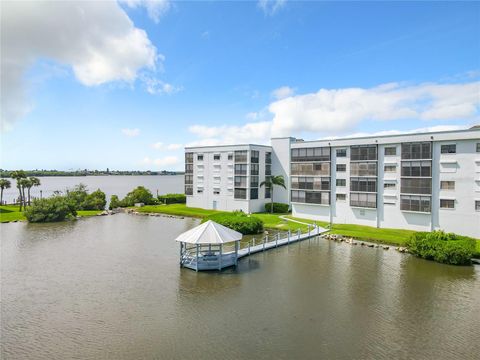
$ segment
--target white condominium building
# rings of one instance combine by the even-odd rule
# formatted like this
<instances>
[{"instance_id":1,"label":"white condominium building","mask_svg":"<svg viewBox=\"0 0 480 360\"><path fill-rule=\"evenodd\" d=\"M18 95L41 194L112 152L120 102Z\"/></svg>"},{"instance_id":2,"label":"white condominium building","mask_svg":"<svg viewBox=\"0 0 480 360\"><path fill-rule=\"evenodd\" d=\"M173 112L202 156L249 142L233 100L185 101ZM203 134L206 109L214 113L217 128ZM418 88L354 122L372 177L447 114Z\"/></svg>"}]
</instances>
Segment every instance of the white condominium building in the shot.
<instances>
[{"instance_id":1,"label":"white condominium building","mask_svg":"<svg viewBox=\"0 0 480 360\"><path fill-rule=\"evenodd\" d=\"M358 224L384 228L399 228L426 231L438 229L480 238L480 129L474 128L468 130L312 141L304 141L292 138L273 138L270 146L241 145L186 148L185 189L188 206L224 210L242 210L247 213L264 211L264 204L270 201L271 189L258 186L270 174L284 176L287 190L277 187L273 189L274 201L289 203L294 216L334 223Z\"/></svg>"}]
</instances>

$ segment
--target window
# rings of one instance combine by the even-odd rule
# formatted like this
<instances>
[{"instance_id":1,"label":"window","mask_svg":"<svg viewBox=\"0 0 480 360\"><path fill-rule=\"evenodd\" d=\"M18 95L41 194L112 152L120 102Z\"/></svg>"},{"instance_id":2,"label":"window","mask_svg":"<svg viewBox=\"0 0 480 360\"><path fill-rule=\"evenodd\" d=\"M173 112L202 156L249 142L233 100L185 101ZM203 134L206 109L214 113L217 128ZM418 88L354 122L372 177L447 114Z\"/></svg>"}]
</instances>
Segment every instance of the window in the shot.
<instances>
[{"instance_id":1,"label":"window","mask_svg":"<svg viewBox=\"0 0 480 360\"><path fill-rule=\"evenodd\" d=\"M455 200L451 199L440 199L440 208L453 209L454 209L455 205Z\"/></svg>"},{"instance_id":2,"label":"window","mask_svg":"<svg viewBox=\"0 0 480 360\"><path fill-rule=\"evenodd\" d=\"M259 164L251 164L250 169L250 174L253 175L259 175Z\"/></svg>"},{"instance_id":3,"label":"window","mask_svg":"<svg viewBox=\"0 0 480 360\"><path fill-rule=\"evenodd\" d=\"M191 185L185 185L185 195L193 195L193 186Z\"/></svg>"},{"instance_id":4,"label":"window","mask_svg":"<svg viewBox=\"0 0 480 360\"><path fill-rule=\"evenodd\" d=\"M229 161L233 160L233 154L231 153L228 154L228 159Z\"/></svg>"},{"instance_id":5,"label":"window","mask_svg":"<svg viewBox=\"0 0 480 360\"><path fill-rule=\"evenodd\" d=\"M480 153L480 143L476 143L476 152L479 153Z\"/></svg>"},{"instance_id":6,"label":"window","mask_svg":"<svg viewBox=\"0 0 480 360\"><path fill-rule=\"evenodd\" d=\"M185 163L193 163L193 154L192 152L189 152L185 153Z\"/></svg>"},{"instance_id":7,"label":"window","mask_svg":"<svg viewBox=\"0 0 480 360\"><path fill-rule=\"evenodd\" d=\"M193 174L193 164L185 164L185 173L188 174Z\"/></svg>"},{"instance_id":8,"label":"window","mask_svg":"<svg viewBox=\"0 0 480 360\"><path fill-rule=\"evenodd\" d=\"M235 188L234 193L234 198L237 199L246 199L247 197L247 190L245 189L239 189Z\"/></svg>"},{"instance_id":9,"label":"window","mask_svg":"<svg viewBox=\"0 0 480 360\"><path fill-rule=\"evenodd\" d=\"M247 163L248 159L248 151L244 150L240 150L242 151L236 151L234 152L235 162L238 163Z\"/></svg>"},{"instance_id":10,"label":"window","mask_svg":"<svg viewBox=\"0 0 480 360\"><path fill-rule=\"evenodd\" d=\"M375 145L362 145L360 146L352 146L350 149L350 157L351 161L373 160L377 160L377 146Z\"/></svg>"},{"instance_id":11,"label":"window","mask_svg":"<svg viewBox=\"0 0 480 360\"><path fill-rule=\"evenodd\" d=\"M247 177L245 176L235 176L234 181L235 188L236 187L241 187L246 188L247 186Z\"/></svg>"},{"instance_id":12,"label":"window","mask_svg":"<svg viewBox=\"0 0 480 360\"><path fill-rule=\"evenodd\" d=\"M336 200L339 201L345 201L346 199L346 194L336 194Z\"/></svg>"},{"instance_id":13,"label":"window","mask_svg":"<svg viewBox=\"0 0 480 360\"><path fill-rule=\"evenodd\" d=\"M250 179L250 186L253 187L258 187L259 185L259 177L257 176L251 176Z\"/></svg>"},{"instance_id":14,"label":"window","mask_svg":"<svg viewBox=\"0 0 480 360\"><path fill-rule=\"evenodd\" d=\"M346 157L347 151L346 149L337 149L336 152L336 157Z\"/></svg>"},{"instance_id":15,"label":"window","mask_svg":"<svg viewBox=\"0 0 480 360\"><path fill-rule=\"evenodd\" d=\"M342 187L346 186L346 179L336 179L336 186L338 187Z\"/></svg>"},{"instance_id":16,"label":"window","mask_svg":"<svg viewBox=\"0 0 480 360\"><path fill-rule=\"evenodd\" d=\"M270 199L271 197L271 189L269 187L265 187L265 199Z\"/></svg>"},{"instance_id":17,"label":"window","mask_svg":"<svg viewBox=\"0 0 480 360\"><path fill-rule=\"evenodd\" d=\"M475 200L475 209L476 211L480 211L480 200Z\"/></svg>"},{"instance_id":18,"label":"window","mask_svg":"<svg viewBox=\"0 0 480 360\"><path fill-rule=\"evenodd\" d=\"M204 155L202 154L198 154L197 157L197 161L203 161Z\"/></svg>"},{"instance_id":19,"label":"window","mask_svg":"<svg viewBox=\"0 0 480 360\"><path fill-rule=\"evenodd\" d=\"M417 143L404 143L401 145L402 149L401 158L404 159L431 159L431 142L419 142Z\"/></svg>"},{"instance_id":20,"label":"window","mask_svg":"<svg viewBox=\"0 0 480 360\"><path fill-rule=\"evenodd\" d=\"M219 154L214 154L214 160L217 161L221 159L221 155Z\"/></svg>"},{"instance_id":21,"label":"window","mask_svg":"<svg viewBox=\"0 0 480 360\"><path fill-rule=\"evenodd\" d=\"M346 170L346 164L337 164L336 167L336 171L339 172L345 172Z\"/></svg>"},{"instance_id":22,"label":"window","mask_svg":"<svg viewBox=\"0 0 480 360\"><path fill-rule=\"evenodd\" d=\"M396 172L396 165L385 165L384 168L384 172L390 172L388 173Z\"/></svg>"},{"instance_id":23,"label":"window","mask_svg":"<svg viewBox=\"0 0 480 360\"><path fill-rule=\"evenodd\" d=\"M452 154L456 153L456 144L449 144L445 145L441 145L441 154Z\"/></svg>"},{"instance_id":24,"label":"window","mask_svg":"<svg viewBox=\"0 0 480 360\"><path fill-rule=\"evenodd\" d=\"M431 177L431 161L402 161L401 176L404 177Z\"/></svg>"},{"instance_id":25,"label":"window","mask_svg":"<svg viewBox=\"0 0 480 360\"><path fill-rule=\"evenodd\" d=\"M384 183L384 189L396 189L396 183Z\"/></svg>"},{"instance_id":26,"label":"window","mask_svg":"<svg viewBox=\"0 0 480 360\"><path fill-rule=\"evenodd\" d=\"M197 191L198 194L202 194L203 193L203 189L202 188L198 188Z\"/></svg>"},{"instance_id":27,"label":"window","mask_svg":"<svg viewBox=\"0 0 480 360\"><path fill-rule=\"evenodd\" d=\"M455 181L441 181L440 184L440 189L443 190L454 190L455 188Z\"/></svg>"},{"instance_id":28,"label":"window","mask_svg":"<svg viewBox=\"0 0 480 360\"><path fill-rule=\"evenodd\" d=\"M376 207L376 199L377 195L376 194L368 193L350 193L350 206L357 207L377 208Z\"/></svg>"},{"instance_id":29,"label":"window","mask_svg":"<svg viewBox=\"0 0 480 360\"><path fill-rule=\"evenodd\" d=\"M258 199L258 188L253 188L251 189L250 190L250 199Z\"/></svg>"},{"instance_id":30,"label":"window","mask_svg":"<svg viewBox=\"0 0 480 360\"><path fill-rule=\"evenodd\" d=\"M296 189L317 190L330 190L330 178L324 178L302 177L292 177L292 189Z\"/></svg>"},{"instance_id":31,"label":"window","mask_svg":"<svg viewBox=\"0 0 480 360\"><path fill-rule=\"evenodd\" d=\"M193 175L190 175L186 174L185 177L185 184L193 184Z\"/></svg>"},{"instance_id":32,"label":"window","mask_svg":"<svg viewBox=\"0 0 480 360\"><path fill-rule=\"evenodd\" d=\"M265 155L265 163L267 164L271 164L272 160L271 159L271 152L266 152Z\"/></svg>"},{"instance_id":33,"label":"window","mask_svg":"<svg viewBox=\"0 0 480 360\"><path fill-rule=\"evenodd\" d=\"M395 156L396 154L396 150L398 149L394 146L390 147L385 147L384 152L385 156Z\"/></svg>"},{"instance_id":34,"label":"window","mask_svg":"<svg viewBox=\"0 0 480 360\"><path fill-rule=\"evenodd\" d=\"M213 192L214 195L220 195L220 189L214 189Z\"/></svg>"},{"instance_id":35,"label":"window","mask_svg":"<svg viewBox=\"0 0 480 360\"><path fill-rule=\"evenodd\" d=\"M350 174L353 176L377 176L377 162L352 162L350 165Z\"/></svg>"},{"instance_id":36,"label":"window","mask_svg":"<svg viewBox=\"0 0 480 360\"><path fill-rule=\"evenodd\" d=\"M375 178L351 178L350 181L350 190L353 192L376 192L376 185L377 179Z\"/></svg>"},{"instance_id":37,"label":"window","mask_svg":"<svg viewBox=\"0 0 480 360\"><path fill-rule=\"evenodd\" d=\"M247 175L247 165L245 164L235 164L234 169L235 176L236 175Z\"/></svg>"},{"instance_id":38,"label":"window","mask_svg":"<svg viewBox=\"0 0 480 360\"><path fill-rule=\"evenodd\" d=\"M430 213L431 209L431 198L426 196L405 195L401 195L401 200L400 204L401 210L407 211L424 212Z\"/></svg>"},{"instance_id":39,"label":"window","mask_svg":"<svg viewBox=\"0 0 480 360\"><path fill-rule=\"evenodd\" d=\"M403 178L401 182L401 193L410 194L431 194L432 185L431 178Z\"/></svg>"},{"instance_id":40,"label":"window","mask_svg":"<svg viewBox=\"0 0 480 360\"><path fill-rule=\"evenodd\" d=\"M326 175L326 176L330 175L330 162L324 162L322 163L295 163L291 164L291 174L294 175Z\"/></svg>"},{"instance_id":41,"label":"window","mask_svg":"<svg viewBox=\"0 0 480 360\"><path fill-rule=\"evenodd\" d=\"M271 164L266 164L265 167L265 175L271 175Z\"/></svg>"},{"instance_id":42,"label":"window","mask_svg":"<svg viewBox=\"0 0 480 360\"><path fill-rule=\"evenodd\" d=\"M259 151L252 150L251 153L251 163L253 163L258 164L259 162Z\"/></svg>"},{"instance_id":43,"label":"window","mask_svg":"<svg viewBox=\"0 0 480 360\"><path fill-rule=\"evenodd\" d=\"M291 150L291 161L294 162L323 161L330 161L330 147L319 147L317 148L300 148Z\"/></svg>"}]
</instances>

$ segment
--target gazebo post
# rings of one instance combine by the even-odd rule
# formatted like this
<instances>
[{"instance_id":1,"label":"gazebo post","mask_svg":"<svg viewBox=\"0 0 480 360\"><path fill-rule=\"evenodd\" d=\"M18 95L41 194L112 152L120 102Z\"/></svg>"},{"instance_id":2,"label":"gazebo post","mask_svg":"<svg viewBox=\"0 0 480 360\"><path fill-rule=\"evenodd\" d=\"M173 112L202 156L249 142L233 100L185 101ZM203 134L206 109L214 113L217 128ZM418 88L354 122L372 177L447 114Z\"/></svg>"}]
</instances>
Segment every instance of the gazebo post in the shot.
<instances>
[{"instance_id":1,"label":"gazebo post","mask_svg":"<svg viewBox=\"0 0 480 360\"><path fill-rule=\"evenodd\" d=\"M220 244L220 249L219 264L219 269L217 270L221 270L222 268L222 254L223 244Z\"/></svg>"},{"instance_id":2,"label":"gazebo post","mask_svg":"<svg viewBox=\"0 0 480 360\"><path fill-rule=\"evenodd\" d=\"M199 251L199 244L196 244L196 270L198 273L198 267Z\"/></svg>"},{"instance_id":3,"label":"gazebo post","mask_svg":"<svg viewBox=\"0 0 480 360\"><path fill-rule=\"evenodd\" d=\"M183 264L183 242L180 242L180 265L182 268Z\"/></svg>"},{"instance_id":4,"label":"gazebo post","mask_svg":"<svg viewBox=\"0 0 480 360\"><path fill-rule=\"evenodd\" d=\"M237 266L238 260L238 247L239 241L236 241L235 244L235 266Z\"/></svg>"}]
</instances>

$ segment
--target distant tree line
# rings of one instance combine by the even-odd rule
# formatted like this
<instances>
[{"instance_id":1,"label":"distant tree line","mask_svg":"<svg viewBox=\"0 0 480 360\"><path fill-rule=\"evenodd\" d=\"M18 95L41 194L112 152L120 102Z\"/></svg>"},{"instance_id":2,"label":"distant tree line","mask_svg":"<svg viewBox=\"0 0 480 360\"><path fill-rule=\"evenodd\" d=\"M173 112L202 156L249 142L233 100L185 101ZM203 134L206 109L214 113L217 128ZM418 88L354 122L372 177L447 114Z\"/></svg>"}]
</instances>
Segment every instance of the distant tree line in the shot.
<instances>
[{"instance_id":1,"label":"distant tree line","mask_svg":"<svg viewBox=\"0 0 480 360\"><path fill-rule=\"evenodd\" d=\"M124 170L109 170L108 168L105 170L89 170L87 169L70 171L52 170L37 170L39 169L31 170L23 170L26 176L29 177L34 176L32 177L53 176L94 176L117 175L177 175L184 174L184 172L170 171L162 170L164 171L146 171ZM11 178L13 173L19 170L8 170L0 169L0 178Z\"/></svg>"}]
</instances>

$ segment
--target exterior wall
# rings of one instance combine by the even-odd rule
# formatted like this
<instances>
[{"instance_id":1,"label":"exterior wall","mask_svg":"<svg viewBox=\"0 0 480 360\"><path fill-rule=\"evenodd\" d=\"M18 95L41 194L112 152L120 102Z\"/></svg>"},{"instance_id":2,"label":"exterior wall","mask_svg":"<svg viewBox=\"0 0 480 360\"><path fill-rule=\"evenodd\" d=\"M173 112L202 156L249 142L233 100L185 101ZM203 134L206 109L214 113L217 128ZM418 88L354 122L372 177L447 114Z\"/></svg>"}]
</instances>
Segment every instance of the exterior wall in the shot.
<instances>
[{"instance_id":1,"label":"exterior wall","mask_svg":"<svg viewBox=\"0 0 480 360\"><path fill-rule=\"evenodd\" d=\"M477 152L477 143L480 143L480 129L432 133L314 141L299 141L292 138L272 138L272 148L260 147L260 182L265 179L265 151L272 151L272 175L283 175L287 186L287 190L274 188L274 201L290 203L293 216L327 222L365 225L383 228L394 228L427 231L438 229L474 237L480 238L480 211L475 210L475 201L480 201L480 152ZM292 182L291 177L291 149L327 147L331 148L330 167L330 204L316 204L291 201ZM401 203L402 163L402 143L427 142L432 144L431 176L432 180L430 212L411 211L402 210ZM355 207L350 205L351 147L357 145L377 145L377 157L376 208ZM187 205L205 208L212 208L213 201L217 200L217 209L232 210L241 209L246 212L254 212L263 211L265 203L271 200L265 198L265 188L259 188L259 200L234 200L233 195L223 194L223 188L231 186L229 180L232 174L228 169L229 164L221 165L221 196L214 196L212 174L204 175L204 194L198 197L195 191L197 184L197 166L194 167L194 196L187 196ZM214 169L213 152L226 152L244 149L257 149L255 145L239 145L228 147L186 149L189 151L211 153L204 169ZM441 146L449 144L456 144L456 154L441 154ZM441 181L453 181L456 188L449 190L441 189ZM454 208L440 208L441 199L454 201ZM346 172L336 172L336 164L345 164ZM396 151L394 155L384 153L386 147L395 147ZM346 149L346 157L337 157L338 149ZM336 185L337 179L345 179L345 186ZM345 200L336 198L345 194ZM385 171L385 166L390 167L389 171ZM392 172L391 166L396 166ZM384 184L396 184L390 186Z\"/></svg>"},{"instance_id":2,"label":"exterior wall","mask_svg":"<svg viewBox=\"0 0 480 360\"><path fill-rule=\"evenodd\" d=\"M250 155L252 150L259 151L259 183L265 180L265 162L266 152L271 152L271 148L267 146L253 145L237 145L233 146L217 146L207 147L187 148L185 152L193 153L193 195L187 195L187 206L228 211L241 210L246 213L257 212L264 211L264 204L271 199L265 199L265 187L258 187L258 195L259 199L254 200L250 200L250 181L251 177L250 173L251 167ZM243 150L248 151L247 175L247 199L234 199L234 192L235 187L234 183L235 176L234 169L235 164L234 157L235 151L241 151ZM220 155L220 160L214 160L214 155ZM203 160L198 161L198 155L203 155ZM234 156L230 161L228 158L229 154ZM200 194L199 189L203 190Z\"/></svg>"}]
</instances>

